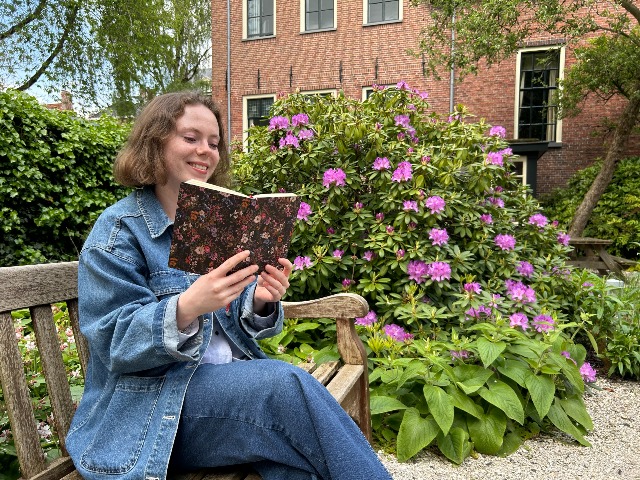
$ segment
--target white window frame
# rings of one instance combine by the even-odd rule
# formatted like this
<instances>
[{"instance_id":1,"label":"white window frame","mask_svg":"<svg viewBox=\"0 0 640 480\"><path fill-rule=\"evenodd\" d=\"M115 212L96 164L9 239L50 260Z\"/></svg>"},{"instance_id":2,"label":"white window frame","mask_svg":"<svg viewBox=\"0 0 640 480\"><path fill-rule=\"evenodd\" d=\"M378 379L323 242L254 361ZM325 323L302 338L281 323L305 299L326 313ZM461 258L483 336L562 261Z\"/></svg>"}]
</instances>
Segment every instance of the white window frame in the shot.
<instances>
[{"instance_id":1,"label":"white window frame","mask_svg":"<svg viewBox=\"0 0 640 480\"><path fill-rule=\"evenodd\" d=\"M242 116L243 126L243 148L246 151L248 144L248 131L249 127L248 122L248 102L251 100L256 100L268 98L272 98L275 103L276 99L276 94L261 94L259 95L251 95L243 96L243 112Z\"/></svg>"},{"instance_id":2,"label":"white window frame","mask_svg":"<svg viewBox=\"0 0 640 480\"><path fill-rule=\"evenodd\" d=\"M552 45L543 47L539 46L523 48L517 52L516 61L515 90L514 113L514 138L519 138L520 89L521 71L521 59L522 53L538 52L546 52L552 50L559 50L559 62L558 83L564 78L565 62L565 58L566 50L564 45ZM562 143L562 118L556 118L556 133L554 143Z\"/></svg>"},{"instance_id":3,"label":"white window frame","mask_svg":"<svg viewBox=\"0 0 640 480\"><path fill-rule=\"evenodd\" d=\"M521 179L523 185L528 185L527 172L527 167L528 157L525 155L515 155L514 157L509 159L515 164L518 163L522 163L522 175L513 175L516 177Z\"/></svg>"},{"instance_id":4,"label":"white window frame","mask_svg":"<svg viewBox=\"0 0 640 480\"><path fill-rule=\"evenodd\" d=\"M363 0L363 26L372 25L378 25L388 23L395 23L403 21L403 6L404 2L403 0L399 0L398 15L398 20L391 20L379 22L371 23L368 22L368 0Z\"/></svg>"},{"instance_id":5,"label":"white window frame","mask_svg":"<svg viewBox=\"0 0 640 480\"><path fill-rule=\"evenodd\" d=\"M299 91L300 95L309 96L320 95L331 94L334 98L337 97L337 89L321 89L319 90Z\"/></svg>"},{"instance_id":6,"label":"white window frame","mask_svg":"<svg viewBox=\"0 0 640 480\"><path fill-rule=\"evenodd\" d=\"M372 93L374 89L373 85L369 85L371 86L366 86L362 87L362 91L361 100L364 101L367 99L367 93L368 91L372 91ZM385 89L396 86L396 84L375 84L379 87L383 87Z\"/></svg>"},{"instance_id":7,"label":"white window frame","mask_svg":"<svg viewBox=\"0 0 640 480\"><path fill-rule=\"evenodd\" d=\"M334 11L333 26L331 27L322 28L311 30L306 29L306 0L300 0L300 33L310 33L335 30L337 27L337 0L333 0L333 13Z\"/></svg>"},{"instance_id":8,"label":"white window frame","mask_svg":"<svg viewBox=\"0 0 640 480\"><path fill-rule=\"evenodd\" d=\"M271 38L276 36L277 16L277 0L273 0L273 35L248 37L248 0L242 0L242 36L243 40L257 40L265 38Z\"/></svg>"}]
</instances>

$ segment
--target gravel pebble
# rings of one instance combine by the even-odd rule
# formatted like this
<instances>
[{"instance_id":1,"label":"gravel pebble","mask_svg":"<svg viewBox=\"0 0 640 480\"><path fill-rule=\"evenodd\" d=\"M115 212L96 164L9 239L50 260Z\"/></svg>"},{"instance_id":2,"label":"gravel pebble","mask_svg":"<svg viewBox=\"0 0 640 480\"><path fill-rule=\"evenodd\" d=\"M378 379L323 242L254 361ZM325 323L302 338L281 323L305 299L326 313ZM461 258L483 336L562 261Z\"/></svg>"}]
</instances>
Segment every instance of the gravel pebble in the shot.
<instances>
[{"instance_id":1,"label":"gravel pebble","mask_svg":"<svg viewBox=\"0 0 640 480\"><path fill-rule=\"evenodd\" d=\"M476 480L529 480L546 479L563 480L586 479L622 479L640 480L640 382L624 381L599 378L596 384L601 390L592 389L585 397L585 403L594 423L594 428L586 437L593 446L583 447L562 433L545 434L525 442L517 452L505 458L478 454L476 458L469 457L458 467L444 457L432 451L423 451L406 463L399 463L393 456L381 453L381 459L395 480L457 479Z\"/></svg>"}]
</instances>

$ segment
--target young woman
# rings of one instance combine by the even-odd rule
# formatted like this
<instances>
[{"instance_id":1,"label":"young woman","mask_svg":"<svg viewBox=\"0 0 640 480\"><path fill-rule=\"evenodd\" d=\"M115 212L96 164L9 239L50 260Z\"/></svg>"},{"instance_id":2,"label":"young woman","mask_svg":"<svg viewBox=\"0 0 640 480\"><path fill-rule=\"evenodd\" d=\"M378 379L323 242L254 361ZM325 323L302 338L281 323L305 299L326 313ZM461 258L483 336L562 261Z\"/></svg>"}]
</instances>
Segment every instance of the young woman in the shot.
<instances>
[{"instance_id":1,"label":"young woman","mask_svg":"<svg viewBox=\"0 0 640 480\"><path fill-rule=\"evenodd\" d=\"M228 179L229 166L220 113L211 100L191 92L165 94L152 100L135 122L130 138L114 164L115 180L137 189L102 213L85 242L79 258L79 283L80 325L91 349L84 394L73 420L66 446L80 474L87 479L166 479L168 471L251 463L265 480L358 479L391 479L359 429L321 384L301 369L266 357L255 341L280 333L284 316L279 302L288 287L292 265L286 258L258 273L255 264L230 274L231 269L249 256L249 252L240 252L206 275L198 276L167 267L179 185L190 178L222 184Z\"/></svg>"}]
</instances>

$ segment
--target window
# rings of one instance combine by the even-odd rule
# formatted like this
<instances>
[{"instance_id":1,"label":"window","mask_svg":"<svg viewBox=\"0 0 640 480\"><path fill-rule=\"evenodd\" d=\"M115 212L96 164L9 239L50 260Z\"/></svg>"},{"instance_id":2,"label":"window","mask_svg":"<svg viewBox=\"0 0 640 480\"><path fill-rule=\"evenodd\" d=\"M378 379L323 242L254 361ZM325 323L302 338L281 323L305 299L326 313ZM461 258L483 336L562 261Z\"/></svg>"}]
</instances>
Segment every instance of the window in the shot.
<instances>
[{"instance_id":1,"label":"window","mask_svg":"<svg viewBox=\"0 0 640 480\"><path fill-rule=\"evenodd\" d=\"M366 100L372 95L374 91L374 87L372 86L362 87L362 101ZM383 90L390 87L395 87L395 85L378 85L378 90L382 89Z\"/></svg>"},{"instance_id":2,"label":"window","mask_svg":"<svg viewBox=\"0 0 640 480\"><path fill-rule=\"evenodd\" d=\"M251 38L269 36L274 35L274 6L275 0L246 0L246 11L247 15L246 38Z\"/></svg>"},{"instance_id":3,"label":"window","mask_svg":"<svg viewBox=\"0 0 640 480\"><path fill-rule=\"evenodd\" d=\"M523 155L519 155L512 159L513 163L513 173L516 178L520 179L521 183L525 185L527 184L527 156Z\"/></svg>"},{"instance_id":4,"label":"window","mask_svg":"<svg viewBox=\"0 0 640 480\"><path fill-rule=\"evenodd\" d=\"M365 12L365 24L369 24L387 22L397 21L401 20L402 1L397 0L364 0Z\"/></svg>"},{"instance_id":5,"label":"window","mask_svg":"<svg viewBox=\"0 0 640 480\"><path fill-rule=\"evenodd\" d=\"M268 126L270 121L269 112L270 108L274 102L276 98L272 95L267 96L243 97L243 129L245 143L248 136L248 129L253 126Z\"/></svg>"},{"instance_id":6,"label":"window","mask_svg":"<svg viewBox=\"0 0 640 480\"><path fill-rule=\"evenodd\" d=\"M325 89L327 90L304 91L299 93L306 97L310 101L314 101L320 97L334 97L337 95L337 91L334 89Z\"/></svg>"},{"instance_id":7,"label":"window","mask_svg":"<svg viewBox=\"0 0 640 480\"><path fill-rule=\"evenodd\" d=\"M519 52L518 58L517 99L517 122L515 130L519 139L536 139L541 141L560 142L560 122L557 116L557 105L555 95L562 72L563 49L555 48L543 50L527 50Z\"/></svg>"},{"instance_id":8,"label":"window","mask_svg":"<svg viewBox=\"0 0 640 480\"><path fill-rule=\"evenodd\" d=\"M334 28L335 22L335 0L303 0L304 4L304 31L309 31L326 29L330 29Z\"/></svg>"}]
</instances>

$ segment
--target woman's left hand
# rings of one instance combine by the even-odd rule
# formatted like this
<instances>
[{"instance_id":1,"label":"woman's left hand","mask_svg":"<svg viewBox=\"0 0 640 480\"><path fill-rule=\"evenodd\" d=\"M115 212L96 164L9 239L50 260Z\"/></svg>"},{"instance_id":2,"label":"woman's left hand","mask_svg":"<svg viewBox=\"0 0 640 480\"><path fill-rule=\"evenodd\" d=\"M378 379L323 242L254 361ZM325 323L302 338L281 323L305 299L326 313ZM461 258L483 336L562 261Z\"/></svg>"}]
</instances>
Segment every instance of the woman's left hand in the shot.
<instances>
[{"instance_id":1,"label":"woman's left hand","mask_svg":"<svg viewBox=\"0 0 640 480\"><path fill-rule=\"evenodd\" d=\"M290 261L284 258L281 258L277 260L284 269L279 269L271 265L267 265L264 271L259 274L257 281L257 285L254 295L254 312L258 314L264 310L266 303L279 302L284 295L289 285L288 279L292 271L293 267Z\"/></svg>"}]
</instances>

